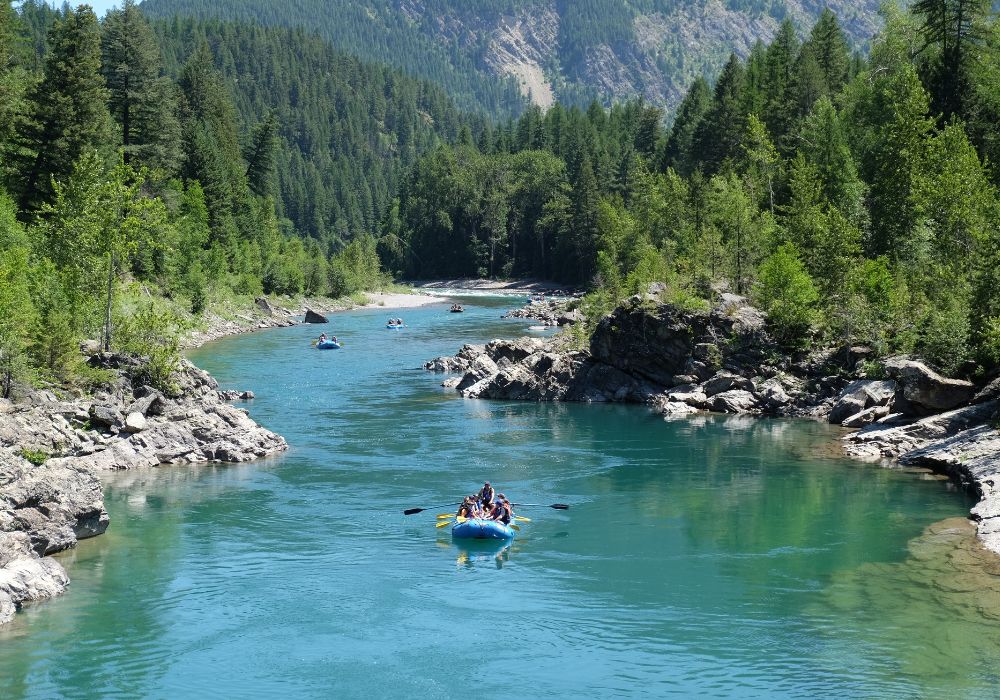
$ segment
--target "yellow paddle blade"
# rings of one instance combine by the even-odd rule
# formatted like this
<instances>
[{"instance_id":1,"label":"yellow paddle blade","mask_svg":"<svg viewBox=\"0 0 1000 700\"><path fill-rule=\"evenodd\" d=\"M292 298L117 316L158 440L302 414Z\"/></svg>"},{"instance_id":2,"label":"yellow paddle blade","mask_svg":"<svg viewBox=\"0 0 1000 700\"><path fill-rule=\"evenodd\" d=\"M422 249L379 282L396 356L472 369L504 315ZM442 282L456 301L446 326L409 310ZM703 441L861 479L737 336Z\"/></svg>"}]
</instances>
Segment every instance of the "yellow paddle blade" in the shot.
<instances>
[{"instance_id":1,"label":"yellow paddle blade","mask_svg":"<svg viewBox=\"0 0 1000 700\"><path fill-rule=\"evenodd\" d=\"M464 517L458 516L460 517L456 517L456 521L459 523L463 523L467 521L468 519Z\"/></svg>"},{"instance_id":2,"label":"yellow paddle blade","mask_svg":"<svg viewBox=\"0 0 1000 700\"><path fill-rule=\"evenodd\" d=\"M450 513L441 513L443 514L439 514L435 517L439 520L444 519L449 519L455 517L454 514Z\"/></svg>"},{"instance_id":3,"label":"yellow paddle blade","mask_svg":"<svg viewBox=\"0 0 1000 700\"><path fill-rule=\"evenodd\" d=\"M523 522L531 522L531 519L523 516L515 516L514 520L518 521Z\"/></svg>"},{"instance_id":4,"label":"yellow paddle blade","mask_svg":"<svg viewBox=\"0 0 1000 700\"><path fill-rule=\"evenodd\" d=\"M513 523L512 522L509 526L515 530L520 531L521 527Z\"/></svg>"},{"instance_id":5,"label":"yellow paddle blade","mask_svg":"<svg viewBox=\"0 0 1000 700\"><path fill-rule=\"evenodd\" d=\"M438 523L437 523L435 527L439 529L447 526L453 524L451 521L443 521Z\"/></svg>"}]
</instances>

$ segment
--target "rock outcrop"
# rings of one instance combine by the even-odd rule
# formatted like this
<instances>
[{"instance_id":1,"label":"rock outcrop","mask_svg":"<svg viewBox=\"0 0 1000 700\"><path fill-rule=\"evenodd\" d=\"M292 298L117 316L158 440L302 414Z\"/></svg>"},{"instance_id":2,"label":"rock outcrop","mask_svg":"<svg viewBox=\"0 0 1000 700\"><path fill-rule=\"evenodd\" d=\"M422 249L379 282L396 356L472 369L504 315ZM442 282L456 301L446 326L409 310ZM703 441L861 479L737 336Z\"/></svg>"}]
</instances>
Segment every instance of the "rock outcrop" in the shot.
<instances>
[{"instance_id":1,"label":"rock outcrop","mask_svg":"<svg viewBox=\"0 0 1000 700\"><path fill-rule=\"evenodd\" d=\"M70 581L63 567L55 560L41 557L74 546L78 540L104 533L108 525L108 516L104 508L101 485L94 473L84 468L48 464L36 465L8 451L0 451L0 624L8 622L23 602L42 600L62 593Z\"/></svg>"},{"instance_id":2,"label":"rock outcrop","mask_svg":"<svg viewBox=\"0 0 1000 700\"><path fill-rule=\"evenodd\" d=\"M77 540L102 534L109 524L97 471L210 461L243 462L286 449L285 440L255 423L244 410L226 404L213 377L183 360L168 395L143 383L143 362L130 357L99 352L89 359L92 365L117 370L117 379L93 397L60 400L51 391L34 392L18 403L5 402L0 413L0 623L7 621L22 602L42 599L63 592L69 579L57 561L40 557L75 546ZM253 394L236 392L239 398L250 398Z\"/></svg>"},{"instance_id":3,"label":"rock outcrop","mask_svg":"<svg viewBox=\"0 0 1000 700\"><path fill-rule=\"evenodd\" d=\"M862 347L848 347L791 357L768 335L765 316L739 296L724 294L712 312L691 312L658 302L652 294L633 298L600 321L586 350L567 349L564 337L494 341L484 346L465 345L456 357L435 359L424 366L434 371L462 373L444 382L466 397L511 400L646 403L669 419L699 411L757 415L813 417L859 431L847 437L847 453L863 459L888 459L930 467L949 476L978 495L981 500L971 513L987 546L1000 554L1000 488L999 379L979 391L968 381L943 377L921 361L901 356L884 361L885 380L857 376L875 360L872 350Z\"/></svg>"},{"instance_id":4,"label":"rock outcrop","mask_svg":"<svg viewBox=\"0 0 1000 700\"><path fill-rule=\"evenodd\" d=\"M979 498L969 516L976 522L980 538L991 551L1000 553L1000 429L1000 400L992 400L916 420L897 414L872 424L845 438L847 453L863 459L894 459L903 464L926 467L947 475Z\"/></svg>"},{"instance_id":5,"label":"rock outcrop","mask_svg":"<svg viewBox=\"0 0 1000 700\"><path fill-rule=\"evenodd\" d=\"M953 409L972 400L976 393L976 387L969 381L945 378L922 363L905 357L888 359L884 364L887 374L899 383L899 396L896 402L901 411L909 415L924 415Z\"/></svg>"}]
</instances>

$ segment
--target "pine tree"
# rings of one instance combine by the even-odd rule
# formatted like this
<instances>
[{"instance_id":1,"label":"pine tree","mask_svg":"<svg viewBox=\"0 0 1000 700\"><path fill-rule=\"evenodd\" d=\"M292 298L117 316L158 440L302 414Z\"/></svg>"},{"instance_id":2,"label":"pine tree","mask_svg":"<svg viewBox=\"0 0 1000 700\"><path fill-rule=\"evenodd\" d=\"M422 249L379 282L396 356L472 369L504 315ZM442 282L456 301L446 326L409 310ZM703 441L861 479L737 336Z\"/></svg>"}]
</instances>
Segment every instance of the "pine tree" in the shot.
<instances>
[{"instance_id":1,"label":"pine tree","mask_svg":"<svg viewBox=\"0 0 1000 700\"><path fill-rule=\"evenodd\" d=\"M849 75L851 58L848 43L835 14L827 7L822 12L812 30L807 44L824 76L826 85L826 94L831 95L838 93L846 85Z\"/></svg>"},{"instance_id":2,"label":"pine tree","mask_svg":"<svg viewBox=\"0 0 1000 700\"><path fill-rule=\"evenodd\" d=\"M278 146L278 122L273 110L265 120L260 123L252 135L246 154L246 159L248 163L247 174L247 179L251 192L260 197L268 197L272 195L275 172L275 157Z\"/></svg>"},{"instance_id":3,"label":"pine tree","mask_svg":"<svg viewBox=\"0 0 1000 700\"><path fill-rule=\"evenodd\" d=\"M690 175L695 168L693 149L695 136L700 123L711 108L712 98L711 90L704 77L699 76L694 82L679 106L663 156L663 169L672 168L685 177Z\"/></svg>"},{"instance_id":4,"label":"pine tree","mask_svg":"<svg viewBox=\"0 0 1000 700\"><path fill-rule=\"evenodd\" d=\"M967 114L967 98L970 91L970 71L978 49L985 43L987 32L986 20L993 6L989 0L917 0L912 7L912 12L922 21L921 30L926 42L925 47L933 47L937 53L928 61L927 76L935 109L948 118L954 115L965 118Z\"/></svg>"},{"instance_id":5,"label":"pine tree","mask_svg":"<svg viewBox=\"0 0 1000 700\"><path fill-rule=\"evenodd\" d=\"M109 107L120 128L125 163L173 172L179 167L181 155L179 122L176 111L176 96L170 80L161 76L162 69L159 46L150 26L133 0L125 0L122 9L109 11L103 23L103 71L110 94Z\"/></svg>"},{"instance_id":6,"label":"pine tree","mask_svg":"<svg viewBox=\"0 0 1000 700\"><path fill-rule=\"evenodd\" d=\"M592 273L596 242L598 237L599 195L597 182L589 158L585 156L579 168L579 174L573 190L572 220L573 222L572 267L567 270L573 277L569 278L581 283L588 280Z\"/></svg>"},{"instance_id":7,"label":"pine tree","mask_svg":"<svg viewBox=\"0 0 1000 700\"><path fill-rule=\"evenodd\" d=\"M726 160L738 156L741 140L745 130L746 111L744 101L745 95L744 90L745 70L737 55L732 54L721 73L714 92L712 106L700 123L695 136L696 150L707 173L717 172Z\"/></svg>"},{"instance_id":8,"label":"pine tree","mask_svg":"<svg viewBox=\"0 0 1000 700\"><path fill-rule=\"evenodd\" d=\"M0 164L4 162L6 153L13 135L13 128L15 120L23 108L23 97L27 82L25 72L18 66L17 45L17 16L11 6L10 0L3 0L0 4ZM4 174L0 165L0 181Z\"/></svg>"},{"instance_id":9,"label":"pine tree","mask_svg":"<svg viewBox=\"0 0 1000 700\"><path fill-rule=\"evenodd\" d=\"M46 63L45 77L29 95L31 114L20 131L20 150L18 160L20 175L18 195L21 209L26 213L34 212L53 195L52 180L68 178L77 160L88 150L95 149L107 153L111 137L111 119L106 105L108 93L101 71L100 29L96 17L87 5L76 10L68 9L62 19L56 22L50 37L51 47Z\"/></svg>"},{"instance_id":10,"label":"pine tree","mask_svg":"<svg viewBox=\"0 0 1000 700\"><path fill-rule=\"evenodd\" d=\"M780 26L775 38L768 47L765 58L767 71L766 76L765 106L764 121L776 142L781 143L788 132L794 110L790 107L794 101L792 89L795 67L800 49L800 45L794 26L787 18Z\"/></svg>"}]
</instances>

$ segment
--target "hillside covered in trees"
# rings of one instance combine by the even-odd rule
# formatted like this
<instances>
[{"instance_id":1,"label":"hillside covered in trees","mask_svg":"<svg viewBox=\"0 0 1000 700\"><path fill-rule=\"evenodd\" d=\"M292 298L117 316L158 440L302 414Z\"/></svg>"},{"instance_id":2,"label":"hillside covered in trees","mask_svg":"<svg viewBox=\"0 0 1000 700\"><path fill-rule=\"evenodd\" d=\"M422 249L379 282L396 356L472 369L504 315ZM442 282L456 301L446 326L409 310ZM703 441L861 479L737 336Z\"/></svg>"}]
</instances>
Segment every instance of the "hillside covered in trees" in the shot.
<instances>
[{"instance_id":1,"label":"hillside covered in trees","mask_svg":"<svg viewBox=\"0 0 1000 700\"><path fill-rule=\"evenodd\" d=\"M817 3L799 0L476 0L303 0L293 3L276 3L265 0L143 0L143 10L154 17L188 16L259 22L268 26L308 27L331 41L337 48L363 58L388 63L444 86L460 106L502 118L520 110L516 80L537 102L547 106L552 94L566 105L585 106L594 99L606 104L613 100L642 96L671 110L680 100L686 85L696 76L719 69L732 51L745 58L757 40L771 40L783 19L790 19L800 30L807 31L825 5L837 12L853 45L863 46L877 29L877 0Z\"/></svg>"},{"instance_id":2,"label":"hillside covered in trees","mask_svg":"<svg viewBox=\"0 0 1000 700\"><path fill-rule=\"evenodd\" d=\"M142 287L197 315L214 299L262 294L347 295L381 280L373 235L405 169L423 152L460 135L464 118L441 89L388 68L363 64L301 31L182 20L151 26L133 2L99 20L87 6L58 10L29 0L15 12L10 1L0 5L0 393L7 393L17 377L65 378L80 370L76 342L102 336L104 345L149 350L179 321L159 304L140 303Z\"/></svg>"},{"instance_id":3,"label":"hillside covered in trees","mask_svg":"<svg viewBox=\"0 0 1000 700\"><path fill-rule=\"evenodd\" d=\"M667 299L697 306L721 288L749 295L768 311L773 327L793 348L812 339L868 344L882 352L917 351L951 372L993 366L1000 360L1000 209L997 182L1000 30L985 3L927 1L914 4L912 15L892 9L866 63L853 58L836 16L826 11L803 43L787 21L769 46L757 46L745 62L733 54L712 86L701 78L692 84L669 131L664 129L660 110L637 101L611 108L533 110L482 140L442 147L421 158L387 218L380 251L391 269L421 278L461 275L532 275L599 287L590 300L593 317L623 296L645 291L650 281L668 282Z\"/></svg>"}]
</instances>

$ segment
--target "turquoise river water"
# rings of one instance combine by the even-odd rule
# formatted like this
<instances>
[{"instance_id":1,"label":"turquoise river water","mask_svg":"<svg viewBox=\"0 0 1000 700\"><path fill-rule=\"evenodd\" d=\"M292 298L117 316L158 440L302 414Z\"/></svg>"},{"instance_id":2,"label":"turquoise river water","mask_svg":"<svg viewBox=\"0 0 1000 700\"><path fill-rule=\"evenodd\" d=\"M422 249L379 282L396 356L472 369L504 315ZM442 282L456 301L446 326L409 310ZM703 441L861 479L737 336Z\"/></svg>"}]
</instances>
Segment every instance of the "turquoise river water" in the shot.
<instances>
[{"instance_id":1,"label":"turquoise river water","mask_svg":"<svg viewBox=\"0 0 1000 700\"><path fill-rule=\"evenodd\" d=\"M1000 692L1000 600L996 563L980 551L962 518L971 502L943 481L839 458L832 428L813 422L704 417L669 422L641 407L563 405L470 401L440 387L441 378L418 369L423 361L473 342L525 333L527 323L498 319L512 301L469 298L466 314L448 314L446 304L400 312L410 326L400 333L384 329L385 310L338 313L326 329L346 341L342 351L317 352L308 345L316 327L294 327L218 341L191 355L227 388L252 389L258 398L247 406L254 418L288 438L291 449L280 457L247 465L176 467L108 475L105 495L112 523L108 533L60 556L74 580L66 596L27 608L0 633L0 698L309 698L616 697L991 697ZM516 502L544 504L519 510L530 519L510 546L459 546L434 518L488 478ZM543 507L555 501L571 505L566 512ZM435 506L408 518L403 508Z\"/></svg>"}]
</instances>

